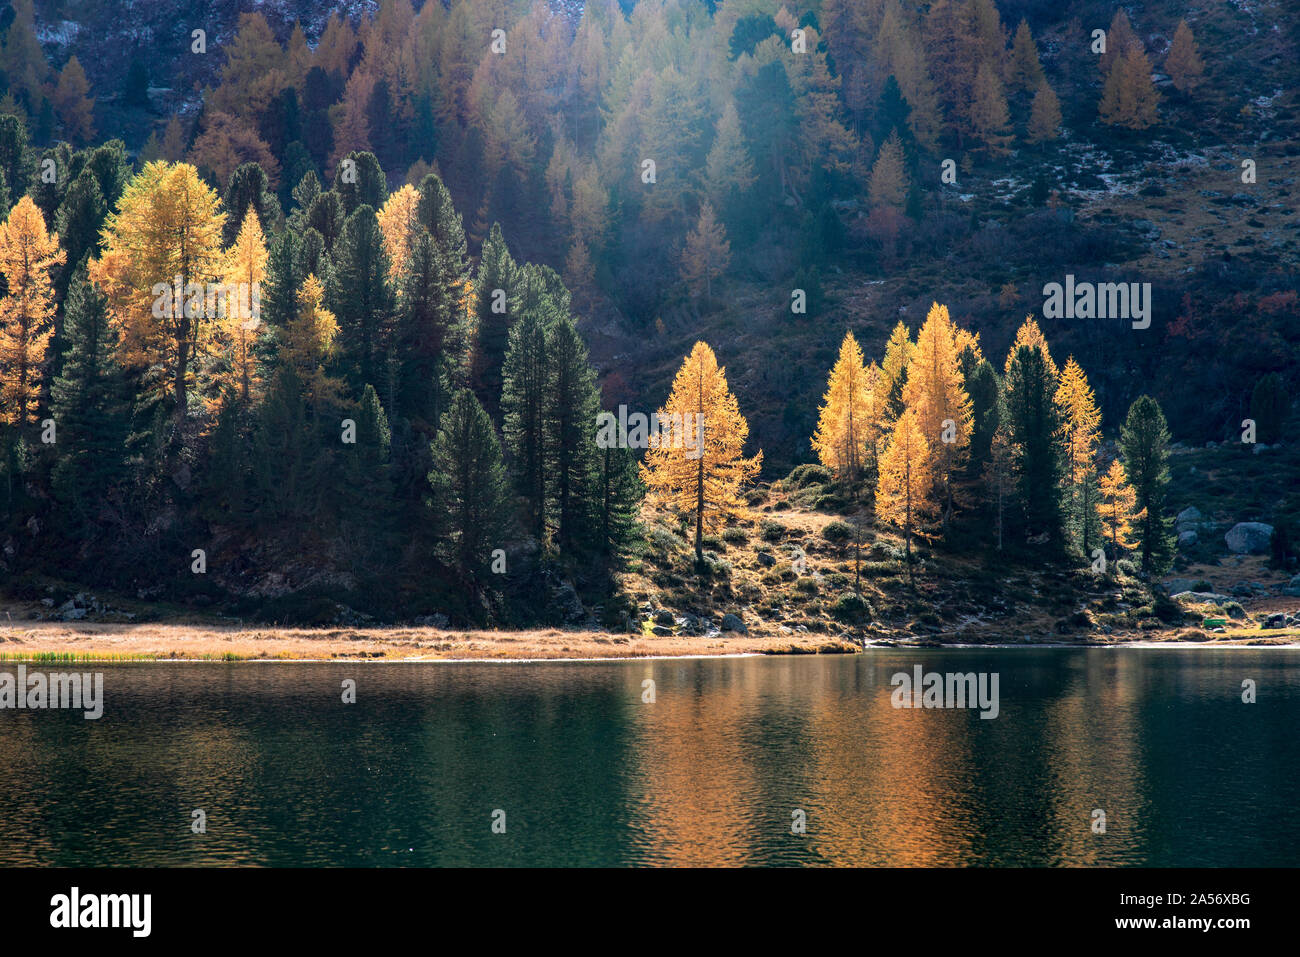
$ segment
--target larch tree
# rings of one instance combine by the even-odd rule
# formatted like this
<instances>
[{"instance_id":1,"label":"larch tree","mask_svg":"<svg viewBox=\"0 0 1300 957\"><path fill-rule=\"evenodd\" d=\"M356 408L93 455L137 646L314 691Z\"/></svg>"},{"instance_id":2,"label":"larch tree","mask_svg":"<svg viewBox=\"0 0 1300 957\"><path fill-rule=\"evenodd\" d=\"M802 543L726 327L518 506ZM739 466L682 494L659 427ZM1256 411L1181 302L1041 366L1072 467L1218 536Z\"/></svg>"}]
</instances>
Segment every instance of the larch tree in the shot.
<instances>
[{"instance_id":1,"label":"larch tree","mask_svg":"<svg viewBox=\"0 0 1300 957\"><path fill-rule=\"evenodd\" d=\"M1142 42L1134 30L1125 9L1118 7L1105 34L1105 49L1099 58L1099 66L1104 76L1109 75L1124 59L1132 49L1143 49Z\"/></svg>"},{"instance_id":2,"label":"larch tree","mask_svg":"<svg viewBox=\"0 0 1300 957\"><path fill-rule=\"evenodd\" d=\"M1045 81L1038 50L1027 21L1022 17L1015 34L1006 67L1006 77L1008 85L1014 90L1027 91L1038 89Z\"/></svg>"},{"instance_id":3,"label":"larch tree","mask_svg":"<svg viewBox=\"0 0 1300 957\"><path fill-rule=\"evenodd\" d=\"M1057 139L1062 121L1062 116L1058 97L1047 82L1043 81L1038 88L1033 99L1027 129L1027 138L1030 143L1035 144Z\"/></svg>"},{"instance_id":4,"label":"larch tree","mask_svg":"<svg viewBox=\"0 0 1300 957\"><path fill-rule=\"evenodd\" d=\"M1004 366L1004 378L1009 373L1019 347L1027 346L1042 353L1045 368L1053 381L1053 390L1059 382L1060 373L1050 354L1049 346L1035 319L1030 314L1019 328L1012 345L1008 352Z\"/></svg>"},{"instance_id":5,"label":"larch tree","mask_svg":"<svg viewBox=\"0 0 1300 957\"><path fill-rule=\"evenodd\" d=\"M335 354L339 328L336 318L324 305L324 288L316 276L308 274L298 293L296 313L280 335L279 354L281 364L291 369L297 381L301 383L303 395L319 418L325 409L339 403L344 388L341 381L328 375L326 369Z\"/></svg>"},{"instance_id":6,"label":"larch tree","mask_svg":"<svg viewBox=\"0 0 1300 957\"><path fill-rule=\"evenodd\" d=\"M1181 92L1189 92L1200 84L1204 68L1204 63L1200 56L1191 30L1186 21L1180 20L1164 63L1164 68L1175 88Z\"/></svg>"},{"instance_id":7,"label":"larch tree","mask_svg":"<svg viewBox=\"0 0 1300 957\"><path fill-rule=\"evenodd\" d=\"M909 366L915 349L906 326L900 319L891 333L880 368L880 377L877 383L877 391L881 394L880 407L882 428L889 429L901 413L904 405L903 394L907 379Z\"/></svg>"},{"instance_id":8,"label":"larch tree","mask_svg":"<svg viewBox=\"0 0 1300 957\"><path fill-rule=\"evenodd\" d=\"M972 91L972 100L970 110L970 124L975 137L982 142L985 152L991 156L1002 156L1008 153L1012 139L1010 117L1005 94L996 69L991 62L985 61L978 69Z\"/></svg>"},{"instance_id":9,"label":"larch tree","mask_svg":"<svg viewBox=\"0 0 1300 957\"><path fill-rule=\"evenodd\" d=\"M929 465L930 453L929 446L912 409L905 409L896 424L880 460L875 505L877 520L899 527L904 533L907 565L910 579L912 563L912 538L917 529L936 512L937 506L934 496L934 481Z\"/></svg>"},{"instance_id":10,"label":"larch tree","mask_svg":"<svg viewBox=\"0 0 1300 957\"><path fill-rule=\"evenodd\" d=\"M751 158L741 130L739 116L734 103L729 98L718 120L712 145L707 155L704 180L710 200L716 208L725 212L734 208L736 202L752 188L756 179Z\"/></svg>"},{"instance_id":11,"label":"larch tree","mask_svg":"<svg viewBox=\"0 0 1300 957\"><path fill-rule=\"evenodd\" d=\"M726 237L725 227L718 219L711 203L704 201L701 206L699 218L695 229L688 234L682 256L682 278L697 296L702 295L706 302L711 299L712 283L723 275L730 264L730 244Z\"/></svg>"},{"instance_id":12,"label":"larch tree","mask_svg":"<svg viewBox=\"0 0 1300 957\"><path fill-rule=\"evenodd\" d=\"M1103 535L1111 544L1113 558L1117 560L1136 543L1131 538L1134 524L1140 522L1146 517L1145 510L1136 509L1136 491L1128 484L1126 471L1117 457L1112 462L1108 471L1100 476L1098 484L1100 501L1094 506L1101 525Z\"/></svg>"},{"instance_id":13,"label":"larch tree","mask_svg":"<svg viewBox=\"0 0 1300 957\"><path fill-rule=\"evenodd\" d=\"M953 508L953 480L968 453L972 428L972 408L959 365L955 331L946 307L934 302L918 334L903 394L904 405L913 411L916 422L927 442L929 456L927 465L943 505L942 521L946 530Z\"/></svg>"},{"instance_id":14,"label":"larch tree","mask_svg":"<svg viewBox=\"0 0 1300 957\"><path fill-rule=\"evenodd\" d=\"M206 298L190 294L220 279L226 263L220 240L225 219L215 192L204 183L193 165L160 161L148 165L128 183L116 211L108 217L103 230L103 256L90 262L89 277L107 296L112 316L120 332L128 365L139 369L159 364L168 370L176 420L181 424L186 417L196 355L206 351L212 333L213 317L207 315ZM180 301L173 292L177 286L181 291Z\"/></svg>"},{"instance_id":15,"label":"larch tree","mask_svg":"<svg viewBox=\"0 0 1300 957\"><path fill-rule=\"evenodd\" d=\"M1095 463L1101 418L1094 394L1083 370L1071 355L1063 369L1054 401L1060 410L1062 422L1061 438L1064 455L1064 476L1068 497L1068 522L1077 537L1078 543L1085 556L1090 555L1092 522L1095 511Z\"/></svg>"},{"instance_id":16,"label":"larch tree","mask_svg":"<svg viewBox=\"0 0 1300 957\"><path fill-rule=\"evenodd\" d=\"M1130 48L1123 58L1107 75L1099 108L1100 117L1104 123L1134 130L1146 129L1158 123L1158 105L1161 97L1152 80L1152 71L1149 59L1139 44Z\"/></svg>"},{"instance_id":17,"label":"larch tree","mask_svg":"<svg viewBox=\"0 0 1300 957\"><path fill-rule=\"evenodd\" d=\"M657 414L662 427L666 421L678 429L676 440L653 442L640 469L643 481L674 513L689 517L695 526L694 545L697 562L703 562L703 539L706 529L715 529L731 517L746 513L740 490L761 471L762 451L747 459L743 453L749 429L712 350L705 342L697 342L677 373L669 397Z\"/></svg>"},{"instance_id":18,"label":"larch tree","mask_svg":"<svg viewBox=\"0 0 1300 957\"><path fill-rule=\"evenodd\" d=\"M407 184L391 194L377 215L385 249L390 261L390 272L393 277L399 276L406 268L413 247L422 228L418 213L420 195L414 187Z\"/></svg>"},{"instance_id":19,"label":"larch tree","mask_svg":"<svg viewBox=\"0 0 1300 957\"><path fill-rule=\"evenodd\" d=\"M901 141L895 130L883 143L871 171L868 193L870 205L874 208L891 207L901 210L906 204L909 187L904 154Z\"/></svg>"},{"instance_id":20,"label":"larch tree","mask_svg":"<svg viewBox=\"0 0 1300 957\"><path fill-rule=\"evenodd\" d=\"M236 380L241 405L246 409L259 383L256 346L263 332L260 303L262 283L266 280L269 255L260 221L256 211L250 210L246 216L234 243L228 252L225 279L227 288L225 300L224 333L231 346L231 366Z\"/></svg>"},{"instance_id":21,"label":"larch tree","mask_svg":"<svg viewBox=\"0 0 1300 957\"><path fill-rule=\"evenodd\" d=\"M37 403L42 389L45 357L52 337L55 309L51 270L66 261L66 253L59 247L58 235L47 231L44 217L30 197L23 195L0 228L0 273L7 288L0 304L0 408L9 424L21 427L35 420Z\"/></svg>"},{"instance_id":22,"label":"larch tree","mask_svg":"<svg viewBox=\"0 0 1300 957\"><path fill-rule=\"evenodd\" d=\"M831 371L816 431L810 442L822 464L831 470L856 493L857 483L861 478L869 448L873 443L871 432L876 426L871 414L872 392L875 384L869 376L860 347L851 332L845 335L837 360Z\"/></svg>"},{"instance_id":23,"label":"larch tree","mask_svg":"<svg viewBox=\"0 0 1300 957\"><path fill-rule=\"evenodd\" d=\"M66 137L73 143L86 143L95 137L95 129L93 115L94 101L88 96L89 87L84 70L75 55L70 57L60 74L58 83L52 98Z\"/></svg>"}]
</instances>

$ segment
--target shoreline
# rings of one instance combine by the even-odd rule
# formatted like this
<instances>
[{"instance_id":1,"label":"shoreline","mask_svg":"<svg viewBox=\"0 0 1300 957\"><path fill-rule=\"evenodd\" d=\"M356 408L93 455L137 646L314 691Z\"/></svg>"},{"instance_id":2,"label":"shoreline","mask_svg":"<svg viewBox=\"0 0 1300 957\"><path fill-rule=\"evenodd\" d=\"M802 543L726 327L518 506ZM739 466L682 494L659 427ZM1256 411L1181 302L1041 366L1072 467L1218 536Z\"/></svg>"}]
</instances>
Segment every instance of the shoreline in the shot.
<instances>
[{"instance_id":1,"label":"shoreline","mask_svg":"<svg viewBox=\"0 0 1300 957\"><path fill-rule=\"evenodd\" d=\"M1300 635L1293 629L1265 631L1252 629L1214 636L1173 629L1167 638L1153 638L1150 633L1100 635L1088 640L1009 640L971 641L971 635L873 636L863 648L839 636L806 633L649 636L554 629L515 631L467 631L427 628L258 628L170 623L148 624L29 622L0 624L0 663L77 661L202 663L211 661L328 663L341 661L426 664L487 662L520 663L687 659L825 654L865 654L875 650L1094 648L1300 648Z\"/></svg>"}]
</instances>

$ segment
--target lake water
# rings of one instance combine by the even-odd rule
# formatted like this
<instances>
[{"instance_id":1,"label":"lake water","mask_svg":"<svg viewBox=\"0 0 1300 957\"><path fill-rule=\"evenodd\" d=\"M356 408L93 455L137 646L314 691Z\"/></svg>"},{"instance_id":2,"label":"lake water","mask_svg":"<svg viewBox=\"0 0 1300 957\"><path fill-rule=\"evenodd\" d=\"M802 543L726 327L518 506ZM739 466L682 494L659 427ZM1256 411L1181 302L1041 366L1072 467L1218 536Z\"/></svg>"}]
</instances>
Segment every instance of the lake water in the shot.
<instances>
[{"instance_id":1,"label":"lake water","mask_svg":"<svg viewBox=\"0 0 1300 957\"><path fill-rule=\"evenodd\" d=\"M0 711L0 865L125 865L1030 865L1300 865L1300 649L1126 649L881 650L846 656L558 663L292 664L281 663L82 665L104 675L104 715L95 722L69 711ZM985 672L999 675L999 716L982 720L976 710L900 709L891 705L891 676L920 664L928 672ZM356 680L356 704L341 702L344 679ZM1256 682L1258 703L1242 703L1244 679ZM206 813L206 834L190 830L195 808ZM1105 811L1105 834L1093 831L1093 810ZM655 702L643 702L645 678L654 679ZM68 672L69 666L28 665L29 671ZM791 833L798 811L806 821L806 833Z\"/></svg>"}]
</instances>

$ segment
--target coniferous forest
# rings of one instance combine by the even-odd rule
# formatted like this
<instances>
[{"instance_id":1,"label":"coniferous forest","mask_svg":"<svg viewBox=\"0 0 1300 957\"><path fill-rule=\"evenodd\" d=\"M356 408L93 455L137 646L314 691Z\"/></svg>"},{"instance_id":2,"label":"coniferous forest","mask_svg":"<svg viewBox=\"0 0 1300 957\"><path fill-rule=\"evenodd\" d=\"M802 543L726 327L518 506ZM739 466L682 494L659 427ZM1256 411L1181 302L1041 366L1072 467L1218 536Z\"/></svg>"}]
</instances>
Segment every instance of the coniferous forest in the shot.
<instances>
[{"instance_id":1,"label":"coniferous forest","mask_svg":"<svg viewBox=\"0 0 1300 957\"><path fill-rule=\"evenodd\" d=\"M128 34L76 0L14 0L0 19L0 585L12 620L257 622L292 626L569 627L647 639L763 634L797 651L849 647L866 639L1005 636L1007 628L1075 638L1296 632L1297 447L1291 440L1300 338L1297 91L1281 78L1300 43L1300 17L1278 14L1285 28L1241 39L1221 5L1069 3L1047 11L1024 0L598 0L579 5L520 0L384 0L341 11L321 2L209 17L163 2Z\"/></svg>"}]
</instances>

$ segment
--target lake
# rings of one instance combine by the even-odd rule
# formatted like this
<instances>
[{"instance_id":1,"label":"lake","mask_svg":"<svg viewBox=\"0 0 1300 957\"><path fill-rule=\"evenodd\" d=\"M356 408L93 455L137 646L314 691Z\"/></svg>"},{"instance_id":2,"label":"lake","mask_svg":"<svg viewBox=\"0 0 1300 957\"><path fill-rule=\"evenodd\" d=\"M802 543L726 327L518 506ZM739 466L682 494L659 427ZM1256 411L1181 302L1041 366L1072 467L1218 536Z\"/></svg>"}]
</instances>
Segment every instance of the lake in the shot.
<instances>
[{"instance_id":1,"label":"lake","mask_svg":"<svg viewBox=\"0 0 1300 957\"><path fill-rule=\"evenodd\" d=\"M1295 866L1300 863L1300 649L1013 649L878 649L862 655L543 663L148 663L117 665L27 665L28 671L103 673L103 717L87 721L79 710L0 710L0 865L139 865L392 866L487 865ZM998 675L998 716L988 719L972 708L897 708L891 677L928 672ZM1242 682L1256 682L1257 703L1242 703ZM356 703L342 702L344 680L356 681ZM195 809L206 815L206 833L192 833Z\"/></svg>"}]
</instances>

